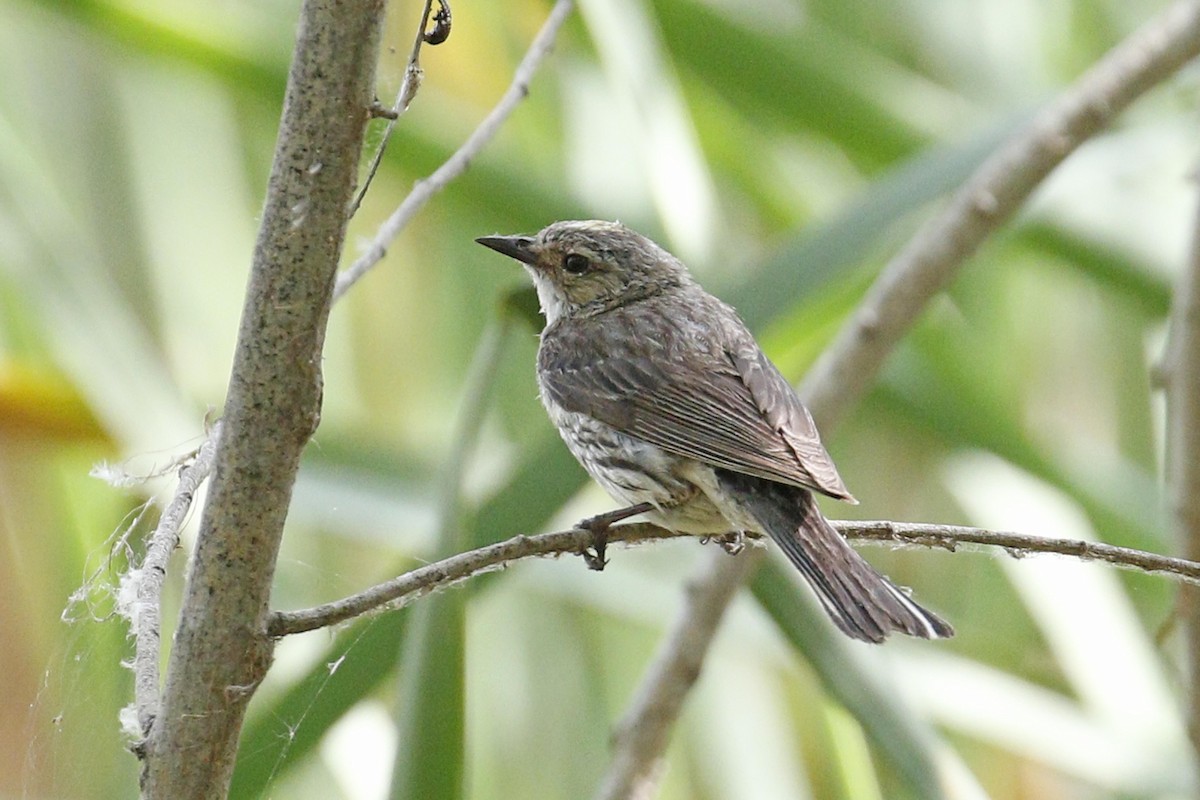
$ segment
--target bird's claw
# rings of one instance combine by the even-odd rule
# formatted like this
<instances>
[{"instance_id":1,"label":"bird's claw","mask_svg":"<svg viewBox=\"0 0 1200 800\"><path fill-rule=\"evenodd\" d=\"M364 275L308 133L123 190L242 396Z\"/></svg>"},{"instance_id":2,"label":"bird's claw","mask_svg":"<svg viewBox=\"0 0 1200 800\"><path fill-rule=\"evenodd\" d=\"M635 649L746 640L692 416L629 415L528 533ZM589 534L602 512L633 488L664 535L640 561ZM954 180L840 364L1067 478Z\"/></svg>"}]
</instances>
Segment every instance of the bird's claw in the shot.
<instances>
[{"instance_id":1,"label":"bird's claw","mask_svg":"<svg viewBox=\"0 0 1200 800\"><path fill-rule=\"evenodd\" d=\"M727 553L732 556L738 555L746 548L747 538L757 538L752 534L748 534L743 531L735 531L728 533L706 537L701 541L704 543L711 541L716 543Z\"/></svg>"},{"instance_id":2,"label":"bird's claw","mask_svg":"<svg viewBox=\"0 0 1200 800\"><path fill-rule=\"evenodd\" d=\"M605 556L610 523L605 520L594 517L580 522L577 527L592 534L591 550L586 546L580 550L580 554L589 569L595 571L603 571L608 561Z\"/></svg>"},{"instance_id":3,"label":"bird's claw","mask_svg":"<svg viewBox=\"0 0 1200 800\"><path fill-rule=\"evenodd\" d=\"M725 535L719 539L720 546L727 554L735 556L741 552L745 546L744 534L740 531L736 531Z\"/></svg>"}]
</instances>

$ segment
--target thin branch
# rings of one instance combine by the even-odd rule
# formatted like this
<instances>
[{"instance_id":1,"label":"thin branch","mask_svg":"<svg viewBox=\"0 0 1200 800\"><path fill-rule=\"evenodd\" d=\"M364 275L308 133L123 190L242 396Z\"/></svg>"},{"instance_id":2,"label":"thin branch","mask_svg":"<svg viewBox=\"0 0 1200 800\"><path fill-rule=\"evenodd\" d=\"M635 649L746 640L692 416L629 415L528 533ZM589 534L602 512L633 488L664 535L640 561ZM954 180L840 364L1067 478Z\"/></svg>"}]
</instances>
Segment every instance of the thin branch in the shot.
<instances>
[{"instance_id":1,"label":"thin branch","mask_svg":"<svg viewBox=\"0 0 1200 800\"><path fill-rule=\"evenodd\" d=\"M455 555L416 569L346 598L309 609L288 612L278 611L273 614L268 626L268 631L274 638L342 623L377 609L400 608L421 596L480 574L502 568L510 562L526 558L553 556L580 552L592 543L592 533L579 530L569 530L532 536L518 536L505 541ZM646 523L615 526L609 530L609 543L644 541L682 536Z\"/></svg>"},{"instance_id":2,"label":"thin branch","mask_svg":"<svg viewBox=\"0 0 1200 800\"><path fill-rule=\"evenodd\" d=\"M148 540L146 554L139 568L127 577L136 584L136 599L129 609L130 623L135 635L135 650L133 664L136 714L142 736L148 734L158 713L160 685L159 675L161 624L161 596L169 559L179 544L183 524L190 510L196 493L213 469L220 425L217 421L191 461L180 470L175 492Z\"/></svg>"},{"instance_id":3,"label":"thin branch","mask_svg":"<svg viewBox=\"0 0 1200 800\"><path fill-rule=\"evenodd\" d=\"M944 549L953 552L966 543L1001 548L1017 559L1033 554L1054 554L1073 557L1085 561L1099 561L1121 568L1151 574L1160 574L1182 583L1200 585L1200 562L1092 541L1048 538L1012 532L986 530L973 527L885 521L837 522L833 523L847 538L860 541L885 542L902 545Z\"/></svg>"},{"instance_id":4,"label":"thin branch","mask_svg":"<svg viewBox=\"0 0 1200 800\"><path fill-rule=\"evenodd\" d=\"M371 101L383 13L383 0L304 0L277 143L238 336L211 485L184 590L183 603L171 650L161 709L145 742L142 790L145 798L223 797L227 795L245 709L271 663L274 642L266 635L271 585L300 455L318 424L323 386L321 364L326 325Z\"/></svg>"},{"instance_id":5,"label":"thin branch","mask_svg":"<svg viewBox=\"0 0 1200 800\"><path fill-rule=\"evenodd\" d=\"M347 213L352 217L356 213L372 183L399 118L407 110L419 89L424 74L419 62L420 50L426 39L426 31L432 7L433 0L425 0L422 15L414 39L402 82L390 112L384 115L388 120L373 158L362 183Z\"/></svg>"},{"instance_id":6,"label":"thin branch","mask_svg":"<svg viewBox=\"0 0 1200 800\"><path fill-rule=\"evenodd\" d=\"M369 247L354 263L339 275L334 291L335 300L341 296L370 269L384 257L387 247L420 209L438 192L467 169L471 161L493 137L517 106L528 94L531 80L542 62L552 49L557 32L574 6L573 0L558 0L515 71L511 84L495 107L453 155L426 179L417 182L413 189L392 214L381 226Z\"/></svg>"},{"instance_id":7,"label":"thin branch","mask_svg":"<svg viewBox=\"0 0 1200 800\"><path fill-rule=\"evenodd\" d=\"M523 535L434 562L337 601L304 610L273 613L267 631L275 638L339 624L372 612L399 609L420 597L523 559L578 554L593 542L591 532L574 529L531 536ZM1053 554L1103 562L1125 569L1162 575L1178 581L1200 585L1200 563L1096 542L1051 538L962 526L884 521L832 521L835 528L849 540L945 549L953 552L965 544L999 547L1015 558L1035 554ZM608 542L635 545L672 539L697 537L660 528L648 523L632 523L611 527ZM710 599L689 596L689 605L704 602L709 610L695 609L715 624L719 617ZM720 562L751 566L757 560L748 553L733 559L717 553Z\"/></svg>"},{"instance_id":8,"label":"thin branch","mask_svg":"<svg viewBox=\"0 0 1200 800\"><path fill-rule=\"evenodd\" d=\"M1007 220L1057 164L1140 95L1165 79L1200 52L1200 5L1191 0L1176 3L1115 48L980 167L943 212L930 221L880 275L860 307L805 379L800 393L827 435L841 416L855 406L875 378L884 360L919 317L929 301L950 283L959 268L992 232ZM693 616L692 605L685 606L643 681L639 697L653 690L680 699L669 715L656 708L654 715L628 719L624 731L652 725L669 729L682 707L682 695L672 686L689 686L695 680L695 648L706 649L711 638L700 643L683 633L690 628L705 629L706 620ZM614 759L601 786L635 787L650 779L663 754L639 747L634 737L617 735L613 742ZM743 567L715 561L696 590L716 598L732 596L729 587L743 580ZM677 647L680 642L689 643L686 651ZM665 735L653 739L666 743Z\"/></svg>"}]
</instances>

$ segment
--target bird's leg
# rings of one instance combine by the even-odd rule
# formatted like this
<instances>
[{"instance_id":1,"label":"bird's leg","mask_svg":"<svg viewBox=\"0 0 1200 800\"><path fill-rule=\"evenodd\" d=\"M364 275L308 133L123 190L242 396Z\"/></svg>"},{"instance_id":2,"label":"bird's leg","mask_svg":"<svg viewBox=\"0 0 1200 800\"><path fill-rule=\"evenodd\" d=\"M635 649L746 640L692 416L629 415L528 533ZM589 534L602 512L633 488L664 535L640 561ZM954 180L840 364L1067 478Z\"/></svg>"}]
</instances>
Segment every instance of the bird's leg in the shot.
<instances>
[{"instance_id":1,"label":"bird's leg","mask_svg":"<svg viewBox=\"0 0 1200 800\"><path fill-rule=\"evenodd\" d=\"M606 564L605 554L609 526L615 523L636 515L654 510L654 506L646 502L638 504L597 515L582 521L575 526L592 534L592 553L585 547L580 553L589 569L596 571L602 571Z\"/></svg>"},{"instance_id":2,"label":"bird's leg","mask_svg":"<svg viewBox=\"0 0 1200 800\"><path fill-rule=\"evenodd\" d=\"M713 540L728 554L734 556L738 555L745 547L745 533L739 529L722 535L713 537Z\"/></svg>"}]
</instances>

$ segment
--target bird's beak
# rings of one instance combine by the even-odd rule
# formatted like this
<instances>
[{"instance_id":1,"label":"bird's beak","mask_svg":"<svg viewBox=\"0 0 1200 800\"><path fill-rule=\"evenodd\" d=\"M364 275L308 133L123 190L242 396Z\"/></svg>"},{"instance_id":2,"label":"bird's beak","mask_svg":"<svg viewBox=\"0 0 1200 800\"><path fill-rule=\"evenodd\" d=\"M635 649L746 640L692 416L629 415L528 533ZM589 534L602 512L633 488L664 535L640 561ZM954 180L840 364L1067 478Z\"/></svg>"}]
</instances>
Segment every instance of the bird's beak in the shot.
<instances>
[{"instance_id":1,"label":"bird's beak","mask_svg":"<svg viewBox=\"0 0 1200 800\"><path fill-rule=\"evenodd\" d=\"M487 247L517 260L523 263L532 265L536 262L537 253L535 247L535 238L527 236L514 235L516 236L493 236L476 238L476 242Z\"/></svg>"}]
</instances>

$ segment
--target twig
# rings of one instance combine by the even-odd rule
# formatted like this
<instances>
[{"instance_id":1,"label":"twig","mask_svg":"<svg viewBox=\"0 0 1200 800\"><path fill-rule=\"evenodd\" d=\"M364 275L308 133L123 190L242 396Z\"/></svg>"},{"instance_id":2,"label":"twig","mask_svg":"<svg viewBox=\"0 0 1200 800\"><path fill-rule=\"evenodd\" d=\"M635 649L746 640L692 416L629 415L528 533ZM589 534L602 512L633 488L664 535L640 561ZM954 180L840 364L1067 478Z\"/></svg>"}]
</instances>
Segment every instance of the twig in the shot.
<instances>
[{"instance_id":1,"label":"twig","mask_svg":"<svg viewBox=\"0 0 1200 800\"><path fill-rule=\"evenodd\" d=\"M574 529L531 536L523 535L434 562L337 601L298 611L273 612L267 628L271 636L279 637L339 624L371 612L401 608L419 597L522 559L577 554L592 543L591 532ZM1057 554L1085 560L1094 560L1141 572L1160 574L1176 580L1200 585L1200 563L1102 543L1042 537L962 526L884 521L832 521L834 526L846 539L955 550L965 543L1001 548L1016 558L1032 554ZM611 527L608 541L633 545L679 538L695 538L646 523L633 523ZM720 616L708 598L689 598L689 606L703 601L707 611L697 606L714 625ZM733 560L719 553L720 563L751 565L756 561L749 552Z\"/></svg>"},{"instance_id":2,"label":"twig","mask_svg":"<svg viewBox=\"0 0 1200 800\"><path fill-rule=\"evenodd\" d=\"M401 115L407 110L419 89L423 75L419 60L420 50L426 39L426 30L432 6L433 0L426 0L402 81L392 108L387 112L375 111L376 115L384 116L389 120L382 135L374 156L362 183L348 211L348 216L352 217L358 210L378 170L388 142Z\"/></svg>"},{"instance_id":3,"label":"twig","mask_svg":"<svg viewBox=\"0 0 1200 800\"><path fill-rule=\"evenodd\" d=\"M129 609L129 620L135 636L135 651L133 660L135 707L141 735L147 736L158 713L160 685L159 676L161 621L161 595L169 559L179 544L183 523L191 508L195 494L212 471L220 428L219 420L213 426L192 460L180 470L174 495L161 516L149 539L146 554L139 568L129 574L126 578L136 584L136 599Z\"/></svg>"},{"instance_id":4,"label":"twig","mask_svg":"<svg viewBox=\"0 0 1200 800\"><path fill-rule=\"evenodd\" d=\"M129 610L135 641L135 697L134 706L139 727L143 736L148 736L159 713L161 687L159 674L161 623L161 590L170 556L178 546L181 526L192 505L195 493L212 472L221 423L217 422L191 463L181 471L175 493L149 540L146 556L140 568L127 577L136 584L135 599ZM514 75L513 84L497 106L476 132L448 162L425 182L424 196L406 201L410 210L391 229L392 239L412 215L438 190L463 171L471 158L483 147L527 92L529 80L550 49L554 36L572 5L565 0L557 5ZM427 0L414 40L404 79L391 112L376 111L390 120L378 152L361 189L353 203L350 214L357 208L382 156L384 146L396 120L407 108L419 88L421 77L419 54L423 43L437 44L436 38L444 39L449 27L449 7L441 0L438 27L431 35L426 31L433 0ZM289 209L296 215L306 216L309 208L306 200ZM141 757L146 755L146 741L134 744ZM337 296L344 292L354 279L338 284ZM322 163L315 168L309 175L314 176L325 167ZM422 184L412 194L422 194ZM393 219L404 210L403 204ZM502 332L493 344L502 340Z\"/></svg>"},{"instance_id":5,"label":"twig","mask_svg":"<svg viewBox=\"0 0 1200 800\"><path fill-rule=\"evenodd\" d=\"M333 298L339 298L370 269L384 257L387 247L411 219L433 196L466 170L472 160L491 139L521 101L528 95L530 82L537 69L551 50L558 31L573 7L573 0L558 0L515 71L512 82L498 103L457 151L430 176L416 183L413 189L392 214L381 226L367 250L349 267L338 275Z\"/></svg>"},{"instance_id":6,"label":"twig","mask_svg":"<svg viewBox=\"0 0 1200 800\"><path fill-rule=\"evenodd\" d=\"M1168 491L1176 537L1183 554L1190 559L1200 558L1200 206L1198 206L1189 265L1181 277L1176 293L1172 316L1166 375L1168 404ZM1200 764L1200 591L1186 586L1180 597L1180 608L1187 639L1188 665L1188 729L1196 761Z\"/></svg>"},{"instance_id":7,"label":"twig","mask_svg":"<svg viewBox=\"0 0 1200 800\"><path fill-rule=\"evenodd\" d=\"M883 521L833 523L848 538L861 541L890 542L903 545L945 549L953 552L965 543L1004 548L1012 557L1021 558L1031 554L1054 554L1073 557L1086 561L1101 561L1121 568L1153 574L1161 574L1185 583L1200 585L1200 562L1097 542L1078 540L1047 538L1011 532L985 530L972 527Z\"/></svg>"},{"instance_id":8,"label":"twig","mask_svg":"<svg viewBox=\"0 0 1200 800\"><path fill-rule=\"evenodd\" d=\"M1173 73L1200 51L1200 5L1190 0L1174 4L1115 48L978 169L945 210L928 223L885 268L855 314L807 376L801 394L827 435L841 416L855 406L877 374L885 358L916 321L931 298L948 285L967 257L1024 202L1045 176L1086 138L1099 130L1136 97ZM694 642L680 631L705 625L705 620L693 618L690 605L683 609L644 680L645 686L669 687L690 678L695 653L676 650L676 642ZM617 736L613 742L614 759L601 785L636 786L652 773L662 754L638 749L632 736ZM728 585L743 580L742 567L716 561L696 591L716 597L732 597ZM672 713L629 720L629 731L643 726L671 726L682 707L682 698Z\"/></svg>"}]
</instances>

